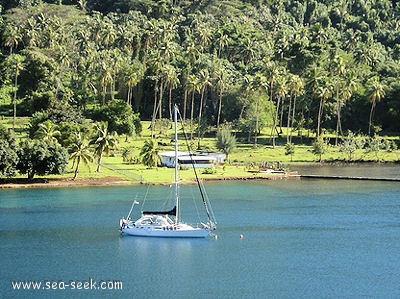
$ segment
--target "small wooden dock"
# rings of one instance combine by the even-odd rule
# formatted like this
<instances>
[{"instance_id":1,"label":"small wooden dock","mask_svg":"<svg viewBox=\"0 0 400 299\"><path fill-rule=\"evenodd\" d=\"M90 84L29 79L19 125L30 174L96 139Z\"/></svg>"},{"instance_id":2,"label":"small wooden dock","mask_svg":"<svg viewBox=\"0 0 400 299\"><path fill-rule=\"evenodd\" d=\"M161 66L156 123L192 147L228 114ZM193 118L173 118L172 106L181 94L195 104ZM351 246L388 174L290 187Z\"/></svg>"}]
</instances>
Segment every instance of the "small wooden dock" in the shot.
<instances>
[{"instance_id":1,"label":"small wooden dock","mask_svg":"<svg viewBox=\"0 0 400 299\"><path fill-rule=\"evenodd\" d=\"M312 179L321 179L350 180L356 180L375 181L385 181L396 182L400 182L400 178L390 178L370 177L350 176L330 175L315 175L311 174L309 175L300 175L301 178Z\"/></svg>"}]
</instances>

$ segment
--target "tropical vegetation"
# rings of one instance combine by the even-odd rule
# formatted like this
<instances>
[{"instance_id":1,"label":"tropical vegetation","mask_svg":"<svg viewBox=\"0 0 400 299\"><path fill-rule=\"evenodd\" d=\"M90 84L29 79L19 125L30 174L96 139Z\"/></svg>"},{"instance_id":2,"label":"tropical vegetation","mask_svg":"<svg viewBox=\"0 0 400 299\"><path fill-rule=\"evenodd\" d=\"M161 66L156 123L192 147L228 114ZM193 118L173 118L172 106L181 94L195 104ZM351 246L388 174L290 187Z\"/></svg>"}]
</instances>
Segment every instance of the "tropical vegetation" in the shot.
<instances>
[{"instance_id":1,"label":"tropical vegetation","mask_svg":"<svg viewBox=\"0 0 400 299\"><path fill-rule=\"evenodd\" d=\"M76 0L0 0L0 118L12 117L11 133L2 128L0 143L0 176L13 176L18 166L31 177L36 174L61 172L61 164L37 169L21 165L23 156L15 156L22 147L27 152L40 147L44 158L46 152L56 151L63 162L66 156L58 150L66 149L74 162L76 177L80 161L90 161L85 150L94 148L99 170L104 155L116 148L119 135L125 135L125 141L141 134L143 121L148 121L152 139L162 137L170 125L173 104L179 104L185 126L198 149L204 149L203 139L218 134L218 148L231 155L233 141L227 141L233 134L238 143L252 145L255 151L259 146L286 146L286 154L293 158L303 144L312 145L312 150L320 161L330 145L346 153L348 160L352 160L357 151L369 149L379 161L379 150L396 150L400 127L400 34L400 6L397 1L379 0L317 0L293 1L213 0L209 1L123 0L114 1ZM152 154L140 153L130 155L130 160L145 160L151 168L158 159ZM19 132L17 121L23 117L30 125ZM80 133L92 139L91 146L77 139ZM157 141L146 142L145 147L154 154ZM357 143L353 139L365 141Z\"/></svg>"}]
</instances>

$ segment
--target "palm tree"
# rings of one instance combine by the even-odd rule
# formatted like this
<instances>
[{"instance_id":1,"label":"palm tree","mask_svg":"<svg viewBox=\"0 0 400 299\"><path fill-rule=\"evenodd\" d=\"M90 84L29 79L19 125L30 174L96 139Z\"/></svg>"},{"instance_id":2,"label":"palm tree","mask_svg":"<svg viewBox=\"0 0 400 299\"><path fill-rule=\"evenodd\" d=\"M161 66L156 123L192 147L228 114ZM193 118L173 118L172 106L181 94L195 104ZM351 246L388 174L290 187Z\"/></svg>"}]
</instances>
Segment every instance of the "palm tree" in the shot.
<instances>
[{"instance_id":1,"label":"palm tree","mask_svg":"<svg viewBox=\"0 0 400 299\"><path fill-rule=\"evenodd\" d=\"M6 62L10 65L10 69L14 71L13 77L14 85L13 106L13 129L15 129L16 119L16 113L17 97L18 83L18 79L20 72L24 69L24 65L25 57L18 54L12 54L7 57L8 62Z\"/></svg>"},{"instance_id":2,"label":"palm tree","mask_svg":"<svg viewBox=\"0 0 400 299\"><path fill-rule=\"evenodd\" d=\"M189 92L189 88L190 84L189 85L188 79L190 72L190 68L191 70L190 64L187 64L183 69L181 75L182 81L181 85L182 85L184 93L183 98L183 120L184 124L186 120L187 106L187 101Z\"/></svg>"},{"instance_id":3,"label":"palm tree","mask_svg":"<svg viewBox=\"0 0 400 299\"><path fill-rule=\"evenodd\" d=\"M26 25L24 29L24 42L27 46L31 47L35 47L38 46L39 41L40 37L40 29L38 23L35 18L31 17L27 21Z\"/></svg>"},{"instance_id":4,"label":"palm tree","mask_svg":"<svg viewBox=\"0 0 400 299\"><path fill-rule=\"evenodd\" d=\"M217 77L217 81L216 86L218 89L218 104L217 121L216 126L218 129L220 125L220 121L222 106L222 98L224 93L228 86L228 81L227 74L226 70L222 67L221 67L218 72Z\"/></svg>"},{"instance_id":5,"label":"palm tree","mask_svg":"<svg viewBox=\"0 0 400 299\"><path fill-rule=\"evenodd\" d=\"M201 96L199 109L198 120L198 149L200 149L201 126L202 117L202 113L204 102L204 97L205 91L207 87L212 85L211 80L209 73L207 69L204 69L200 71L200 81L199 83L201 87L201 92L200 90Z\"/></svg>"},{"instance_id":6,"label":"palm tree","mask_svg":"<svg viewBox=\"0 0 400 299\"><path fill-rule=\"evenodd\" d=\"M161 161L160 157L158 153L158 148L157 143L155 140L151 139L145 141L140 153L140 155L142 159L142 163L148 167L150 168L154 167L158 167L157 166Z\"/></svg>"},{"instance_id":7,"label":"palm tree","mask_svg":"<svg viewBox=\"0 0 400 299\"><path fill-rule=\"evenodd\" d=\"M6 25L4 29L4 46L9 47L10 49L10 54L14 53L13 52L13 49L18 47L19 42L23 41L22 40L22 37L20 33L19 27L10 25Z\"/></svg>"},{"instance_id":8,"label":"palm tree","mask_svg":"<svg viewBox=\"0 0 400 299\"><path fill-rule=\"evenodd\" d=\"M154 82L154 100L152 117L151 128L151 133L152 139L154 136L154 129L157 112L159 111L159 117L161 120L162 114L162 108L161 106L164 89L162 77L163 65L163 59L161 56L159 51L154 50L150 52L151 56L150 63L152 71L152 75L148 77Z\"/></svg>"},{"instance_id":9,"label":"palm tree","mask_svg":"<svg viewBox=\"0 0 400 299\"><path fill-rule=\"evenodd\" d=\"M217 42L217 50L218 48L217 55L219 59L223 50L223 49L229 45L229 39L228 35L224 34L221 29L218 33Z\"/></svg>"},{"instance_id":10,"label":"palm tree","mask_svg":"<svg viewBox=\"0 0 400 299\"><path fill-rule=\"evenodd\" d=\"M49 120L48 120L43 123L38 124L38 129L35 133L35 137L38 139L44 140L50 143L58 143L57 137L61 136L61 134L59 130L58 131L56 125Z\"/></svg>"},{"instance_id":11,"label":"palm tree","mask_svg":"<svg viewBox=\"0 0 400 299\"><path fill-rule=\"evenodd\" d=\"M255 112L256 116L254 134L254 147L258 146L257 145L257 139L259 128L259 115L260 109L259 105L260 97L264 90L266 93L268 89L268 84L267 79L261 72L257 72L254 76L247 76L244 83L247 85L247 90L249 90L258 91L258 95L256 99L255 106Z\"/></svg>"},{"instance_id":12,"label":"palm tree","mask_svg":"<svg viewBox=\"0 0 400 299\"><path fill-rule=\"evenodd\" d=\"M96 125L96 127L98 132L98 136L91 142L96 145L95 146L95 154L98 158L98 163L97 167L96 172L100 172L101 161L104 153L106 153L106 155L109 155L109 151L116 148L118 141L116 132L111 132L111 134L108 130L108 123L106 122L102 122Z\"/></svg>"},{"instance_id":13,"label":"palm tree","mask_svg":"<svg viewBox=\"0 0 400 299\"><path fill-rule=\"evenodd\" d=\"M309 94L310 101L309 105L311 106L311 101L315 98L319 99L319 108L317 117L319 117L318 121L319 125L317 123L317 134L319 135L321 130L320 128L321 124L321 120L326 99L330 97L329 93L332 92L333 85L329 81L329 85L328 85L329 78L327 72L320 66L315 64L308 69L306 76L306 89Z\"/></svg>"},{"instance_id":14,"label":"palm tree","mask_svg":"<svg viewBox=\"0 0 400 299\"><path fill-rule=\"evenodd\" d=\"M371 102L371 108L369 116L369 128L368 133L370 137L371 135L371 131L376 103L380 101L383 96L384 98L385 94L385 84L381 83L378 76L374 76L368 81L367 86L367 95Z\"/></svg>"},{"instance_id":15,"label":"palm tree","mask_svg":"<svg viewBox=\"0 0 400 299\"><path fill-rule=\"evenodd\" d=\"M273 93L275 89L274 86L275 84L278 80L282 72L282 71L281 67L274 62L269 60L267 60L264 67L267 75L267 79L269 84L269 89L270 93L269 97L272 104L273 102ZM275 118L275 114L272 115L274 122L272 129L271 127L271 132L273 147L275 147L275 133L276 127ZM278 106L277 104L277 110L279 107Z\"/></svg>"},{"instance_id":16,"label":"palm tree","mask_svg":"<svg viewBox=\"0 0 400 299\"><path fill-rule=\"evenodd\" d=\"M114 100L114 97L116 93L116 89L117 75L120 72L121 66L123 59L123 53L117 48L118 49L113 49L111 52L111 60L112 74L112 78L110 86L111 92L111 100Z\"/></svg>"},{"instance_id":17,"label":"palm tree","mask_svg":"<svg viewBox=\"0 0 400 299\"><path fill-rule=\"evenodd\" d=\"M304 82L302 78L298 75L291 75L289 80L290 98L289 108L288 115L287 127L290 128L290 132L288 135L287 143L291 144L292 140L292 129L295 118L296 107L297 97L299 95L303 92L304 86ZM292 104L292 100L293 98L293 102Z\"/></svg>"},{"instance_id":18,"label":"palm tree","mask_svg":"<svg viewBox=\"0 0 400 299\"><path fill-rule=\"evenodd\" d=\"M127 102L130 106L132 104L132 100L133 88L143 79L145 71L145 69L144 65L140 62L135 59L129 63L126 64L126 68L124 73L124 77L125 83L126 83L128 88L127 95Z\"/></svg>"},{"instance_id":19,"label":"palm tree","mask_svg":"<svg viewBox=\"0 0 400 299\"><path fill-rule=\"evenodd\" d=\"M207 48L208 48L212 40L212 30L210 26L208 25L212 24L214 18L212 15L199 13L195 15L191 25L193 27L193 31L198 42L198 46L200 50L201 54L207 52Z\"/></svg>"},{"instance_id":20,"label":"palm tree","mask_svg":"<svg viewBox=\"0 0 400 299\"><path fill-rule=\"evenodd\" d=\"M113 78L113 72L110 54L109 51L102 51L102 56L99 52L99 59L100 59L100 55L103 59L100 61L101 73L100 78L100 82L102 89L102 103L103 107L106 103L107 87L107 85L112 84Z\"/></svg>"},{"instance_id":21,"label":"palm tree","mask_svg":"<svg viewBox=\"0 0 400 299\"><path fill-rule=\"evenodd\" d=\"M178 76L179 74L177 68L171 65L167 65L166 68L164 76L165 76L166 85L168 86L169 90L169 104L168 102L170 120L172 120L172 90L177 87L180 82Z\"/></svg>"},{"instance_id":22,"label":"palm tree","mask_svg":"<svg viewBox=\"0 0 400 299\"><path fill-rule=\"evenodd\" d=\"M326 77L326 72L320 67L315 65L309 69L307 73L307 78L306 85L307 89L314 93L319 89L320 83L324 81Z\"/></svg>"},{"instance_id":23,"label":"palm tree","mask_svg":"<svg viewBox=\"0 0 400 299\"><path fill-rule=\"evenodd\" d=\"M73 144L72 145L72 151L73 151L70 157L70 158L73 162L72 168L74 168L75 167L73 180L77 179L80 163L82 162L87 166L89 167L90 163L93 162L93 157L91 152L91 148L89 144L81 134L80 132L76 132L75 139Z\"/></svg>"},{"instance_id":24,"label":"palm tree","mask_svg":"<svg viewBox=\"0 0 400 299\"><path fill-rule=\"evenodd\" d=\"M117 33L114 27L113 20L112 20L107 16L105 17L104 17L102 25L99 29L99 35L101 40L100 43L107 48L111 48L116 38L117 34Z\"/></svg>"},{"instance_id":25,"label":"palm tree","mask_svg":"<svg viewBox=\"0 0 400 299\"><path fill-rule=\"evenodd\" d=\"M220 126L220 121L222 106L222 99L223 95L227 89L228 89L231 82L231 76L229 68L230 67L225 64L229 62L228 61L220 59L217 58L215 65L215 71L214 77L215 83L214 85L218 94L218 105L217 120L216 124L217 130Z\"/></svg>"},{"instance_id":26,"label":"palm tree","mask_svg":"<svg viewBox=\"0 0 400 299\"><path fill-rule=\"evenodd\" d=\"M188 87L188 92L191 93L191 102L190 121L190 128L191 134L190 138L192 141L193 137L193 128L194 108L194 104L195 94L196 92L200 93L201 87L199 78L196 75L192 74L190 75L189 75L187 83Z\"/></svg>"},{"instance_id":27,"label":"palm tree","mask_svg":"<svg viewBox=\"0 0 400 299\"><path fill-rule=\"evenodd\" d=\"M165 89L167 86L167 81L170 75L170 70L172 66L168 64L164 64L166 65L162 65L160 69L158 70L159 72L159 83L160 81L159 90L159 100L157 108L158 108L159 116L160 121L162 118L163 105L162 100L163 102L163 96Z\"/></svg>"},{"instance_id":28,"label":"palm tree","mask_svg":"<svg viewBox=\"0 0 400 299\"><path fill-rule=\"evenodd\" d=\"M276 88L275 94L277 99L276 105L275 118L274 116L273 128L272 132L273 132L272 136L273 140L273 146L275 146L275 132L279 133L278 134L282 133L282 132L277 130L279 113L280 106L282 106L283 108L284 102L284 101L288 93L288 88L285 74L282 74L282 76L278 78L277 83L275 88ZM280 127L282 127L282 117L281 115Z\"/></svg>"},{"instance_id":29,"label":"palm tree","mask_svg":"<svg viewBox=\"0 0 400 299\"><path fill-rule=\"evenodd\" d=\"M335 72L333 83L335 92L336 104L337 121L336 128L336 136L335 143L336 147L338 144L339 132L342 136L343 134L341 120L341 112L342 108L347 100L351 97L352 91L355 85L354 81L351 79L347 79L352 77L348 73L347 65L343 57L338 54L334 56L333 63L333 69Z\"/></svg>"},{"instance_id":30,"label":"palm tree","mask_svg":"<svg viewBox=\"0 0 400 299\"><path fill-rule=\"evenodd\" d=\"M316 134L318 140L319 137L321 132L320 126L321 128L321 121L323 113L326 100L332 96L333 91L332 89L333 87L329 82L327 78L326 80L323 84L323 85L318 86L317 91L318 95L320 99L318 114L317 119L317 130Z\"/></svg>"}]
</instances>

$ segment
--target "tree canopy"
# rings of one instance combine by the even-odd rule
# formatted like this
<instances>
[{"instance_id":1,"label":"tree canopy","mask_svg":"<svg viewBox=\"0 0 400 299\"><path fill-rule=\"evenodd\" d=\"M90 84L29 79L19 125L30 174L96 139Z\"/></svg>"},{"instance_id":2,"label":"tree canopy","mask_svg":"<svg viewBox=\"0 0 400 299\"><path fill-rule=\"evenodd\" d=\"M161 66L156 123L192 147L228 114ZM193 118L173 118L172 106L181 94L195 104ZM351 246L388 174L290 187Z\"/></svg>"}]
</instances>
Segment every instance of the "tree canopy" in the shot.
<instances>
[{"instance_id":1,"label":"tree canopy","mask_svg":"<svg viewBox=\"0 0 400 299\"><path fill-rule=\"evenodd\" d=\"M69 155L67 151L55 142L49 142L45 140L27 140L22 144L18 153L19 159L17 169L23 174L27 174L29 180L33 179L36 174L42 176L48 174L60 174L64 172L69 160Z\"/></svg>"},{"instance_id":2,"label":"tree canopy","mask_svg":"<svg viewBox=\"0 0 400 299\"><path fill-rule=\"evenodd\" d=\"M13 133L9 132L4 128L0 126L0 177L10 177L14 176L16 172L16 168L19 161L18 153L19 147L13 134Z\"/></svg>"},{"instance_id":3,"label":"tree canopy","mask_svg":"<svg viewBox=\"0 0 400 299\"><path fill-rule=\"evenodd\" d=\"M71 0L57 1L30 1L2 1L0 32L1 59L0 96L9 99L16 105L14 115L27 115L73 110L88 117L94 107L105 107L113 104L116 99L126 102L143 119L170 118L172 102L178 103L185 118L198 125L199 135L203 123L214 126L227 122L234 123L236 129L253 134L256 143L257 133L267 116L257 117L263 110L273 111L268 117L272 122L274 139L280 133L277 128L286 125L296 128L305 127L319 134L326 129L340 137L348 130L373 135L383 131L397 134L400 130L400 86L398 79L400 72L400 38L398 30L400 22L400 7L397 1L379 0L362 1L326 0L288 1L213 0L209 1L124 1ZM130 123L113 122L107 119L112 129L125 134L133 132ZM69 115L54 114L49 119L57 124L55 118ZM249 123L249 115L255 115L254 124ZM265 105L273 105L273 109L265 109Z\"/></svg>"}]
</instances>

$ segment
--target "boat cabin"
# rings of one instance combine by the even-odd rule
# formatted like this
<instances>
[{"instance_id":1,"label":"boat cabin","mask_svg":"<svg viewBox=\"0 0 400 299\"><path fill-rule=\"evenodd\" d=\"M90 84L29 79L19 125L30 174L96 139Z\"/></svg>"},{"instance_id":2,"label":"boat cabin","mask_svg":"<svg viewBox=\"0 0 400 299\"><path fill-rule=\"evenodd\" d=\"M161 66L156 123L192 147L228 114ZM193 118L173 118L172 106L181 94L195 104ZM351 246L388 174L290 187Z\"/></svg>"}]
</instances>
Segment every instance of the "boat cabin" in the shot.
<instances>
[{"instance_id":1,"label":"boat cabin","mask_svg":"<svg viewBox=\"0 0 400 299\"><path fill-rule=\"evenodd\" d=\"M193 161L194 168L212 168L218 163L223 163L226 157L224 154L216 153L207 153L203 152L194 154L187 152L178 152L178 161L179 165L191 167L192 161ZM171 167L175 167L175 155L174 151L169 151L171 152L166 152L160 153L161 161L162 166Z\"/></svg>"}]
</instances>

